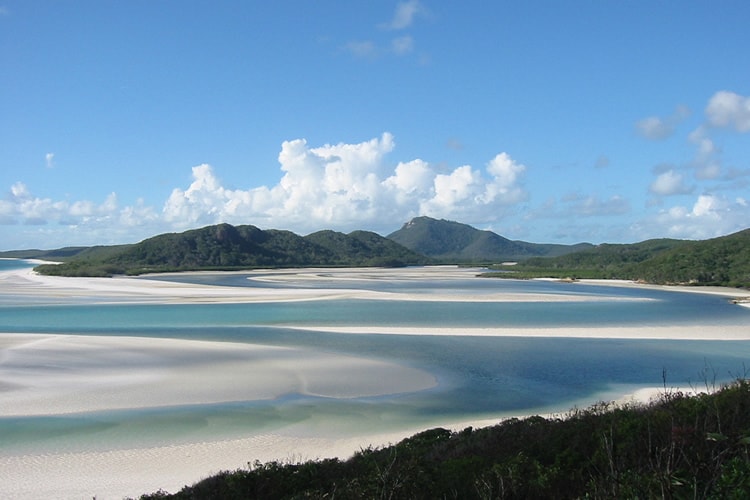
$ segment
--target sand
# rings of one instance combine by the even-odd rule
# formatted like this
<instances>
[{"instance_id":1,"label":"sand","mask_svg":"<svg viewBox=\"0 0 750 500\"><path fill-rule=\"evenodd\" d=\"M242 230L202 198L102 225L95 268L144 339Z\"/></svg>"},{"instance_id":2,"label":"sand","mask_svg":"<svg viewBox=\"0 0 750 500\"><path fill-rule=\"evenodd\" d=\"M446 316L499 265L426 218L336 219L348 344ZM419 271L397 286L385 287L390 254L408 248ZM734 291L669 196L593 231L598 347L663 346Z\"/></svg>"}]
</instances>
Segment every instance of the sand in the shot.
<instances>
[{"instance_id":1,"label":"sand","mask_svg":"<svg viewBox=\"0 0 750 500\"><path fill-rule=\"evenodd\" d=\"M342 399L425 389L436 383L432 374L386 361L291 348L234 343L145 338L18 334L13 332L0 334L0 416L61 415L90 411L279 398L286 394L306 394ZM330 457L346 457L364 447L391 444L422 429L413 428L389 433L365 432L354 437L319 436L282 429L233 439L201 441L159 446L137 446L112 450L48 453L0 453L0 494L1 498L120 498L163 489L171 492L218 471L246 466L251 459L293 461ZM364 280L398 280L465 279L480 273L479 269L448 267L397 269L328 269L257 271L250 274L258 287L224 287L193 285L139 278L66 278L41 276L27 270L0 272L0 295L11 301L130 303L272 302L346 297L391 300L563 301L593 300L589 295L568 293L542 294L477 294L374 292L360 289ZM686 326L661 327L551 328L437 328L303 327L347 334L471 335L614 338L750 340L750 329L743 327ZM669 289L748 299L750 293L733 289L703 289L685 287ZM626 395L606 394L622 401L646 401L659 391L651 387ZM503 416L493 420L445 423L446 427L460 429L467 425L490 425ZM588 282L622 286L641 286L631 282ZM264 288L263 283L286 284L289 288ZM597 296L595 300L624 300L613 295L609 298ZM336 282L336 288L325 288L325 282ZM304 286L316 282L317 288Z\"/></svg>"},{"instance_id":2,"label":"sand","mask_svg":"<svg viewBox=\"0 0 750 500\"><path fill-rule=\"evenodd\" d=\"M118 409L164 407L191 404L208 404L275 399L289 394L306 395L329 398L355 398L424 390L436 386L435 377L423 371L383 361L300 349L239 343L127 337L15 334L0 334L0 417L14 416L55 415Z\"/></svg>"}]
</instances>

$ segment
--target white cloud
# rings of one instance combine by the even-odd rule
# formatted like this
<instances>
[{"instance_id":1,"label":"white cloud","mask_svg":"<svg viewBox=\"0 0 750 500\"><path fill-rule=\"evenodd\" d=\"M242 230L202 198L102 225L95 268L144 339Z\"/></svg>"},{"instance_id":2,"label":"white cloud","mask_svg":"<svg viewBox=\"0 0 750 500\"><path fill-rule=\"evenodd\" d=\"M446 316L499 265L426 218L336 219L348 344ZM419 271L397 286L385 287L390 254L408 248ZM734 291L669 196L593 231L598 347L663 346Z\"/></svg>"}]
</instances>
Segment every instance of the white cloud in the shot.
<instances>
[{"instance_id":1,"label":"white cloud","mask_svg":"<svg viewBox=\"0 0 750 500\"><path fill-rule=\"evenodd\" d=\"M415 17L424 9L418 0L406 0L408 1L398 3L392 19L382 27L394 30L399 30L407 28L412 25Z\"/></svg>"},{"instance_id":2,"label":"white cloud","mask_svg":"<svg viewBox=\"0 0 750 500\"><path fill-rule=\"evenodd\" d=\"M650 140L662 140L671 136L674 132L675 128L687 118L690 114L690 110L685 106L678 106L672 114L664 118L653 116L643 119L636 123L636 131L643 137Z\"/></svg>"},{"instance_id":3,"label":"white cloud","mask_svg":"<svg viewBox=\"0 0 750 500\"><path fill-rule=\"evenodd\" d=\"M668 196L689 193L692 189L685 184L684 176L672 169L669 170L658 175L649 187L649 191L654 194L661 196Z\"/></svg>"},{"instance_id":4,"label":"white cloud","mask_svg":"<svg viewBox=\"0 0 750 500\"><path fill-rule=\"evenodd\" d=\"M422 196L426 193L430 193L433 186L434 173L428 164L422 160L418 159L405 163L399 163L395 169L394 174L383 181L383 185L396 191L405 196L413 195Z\"/></svg>"},{"instance_id":5,"label":"white cloud","mask_svg":"<svg viewBox=\"0 0 750 500\"><path fill-rule=\"evenodd\" d=\"M445 174L421 159L398 163L394 169L386 164L385 158L395 147L393 136L385 132L381 137L357 144L341 144L310 147L304 139L283 142L278 158L282 175L277 185L270 187L264 186L247 190L227 190L208 165L193 167L193 181L187 189L174 189L163 209L165 220L175 225L185 227L218 222L251 223L303 231L312 231L329 227L344 228L371 227L395 220L399 222L417 214L440 216L470 215L474 217L497 218L501 209L525 200L528 194L519 185L526 168L504 153L499 154L487 164L485 172L465 164Z\"/></svg>"},{"instance_id":6,"label":"white cloud","mask_svg":"<svg viewBox=\"0 0 750 500\"><path fill-rule=\"evenodd\" d=\"M8 197L0 203L0 218L4 224L14 224L19 223L39 225L57 223L65 225L76 224L102 218L107 218L116 213L118 209L116 195L113 193L108 196L103 203L99 204L86 200L82 200L71 202L64 200L55 201L51 199L34 196L26 185L21 182L17 182L12 185Z\"/></svg>"},{"instance_id":7,"label":"white cloud","mask_svg":"<svg viewBox=\"0 0 750 500\"><path fill-rule=\"evenodd\" d=\"M30 198L30 193L27 187L24 183L20 182L15 182L11 187L10 194L14 200L21 200Z\"/></svg>"},{"instance_id":8,"label":"white cloud","mask_svg":"<svg viewBox=\"0 0 750 500\"><path fill-rule=\"evenodd\" d=\"M705 111L709 124L714 127L727 127L732 128L738 132L746 132L750 131L750 97L745 97L730 91L719 91L711 97Z\"/></svg>"},{"instance_id":9,"label":"white cloud","mask_svg":"<svg viewBox=\"0 0 750 500\"><path fill-rule=\"evenodd\" d=\"M524 207L523 219L515 218L530 198L524 183L530 169L503 151L481 166L462 165L455 168L432 164L419 158L391 163L388 156L396 149L392 134L385 134L361 143L343 143L312 146L303 139L282 142L278 156L278 181L265 186L252 185L252 172L248 172L246 187L228 188L211 165L203 164L192 167L192 181L173 189L159 209L141 200L123 206L113 192L101 202L90 200L55 200L37 196L22 182L14 183L0 201L0 224L17 226L9 234L34 233L37 242L13 247L51 247L72 244L101 244L131 242L156 234L225 222L291 230L301 234L328 228L337 230L368 229L381 232L392 230L413 216L424 215L455 220L479 226L491 223L506 227L521 220L530 227L529 220L550 221L549 234L554 234L557 228L589 227L592 237L602 238L605 233L618 239L635 241L649 237L709 237L746 227L750 212L746 199L722 185L712 186L713 194L702 194L689 204L667 207L652 216L646 216L628 232L623 230L622 216L631 212L630 200L620 195L574 194L533 207ZM656 168L650 189L653 194L667 198L658 204L661 208L671 194L689 194L687 174L673 165ZM727 198L719 196L716 192L726 192Z\"/></svg>"},{"instance_id":10,"label":"white cloud","mask_svg":"<svg viewBox=\"0 0 750 500\"><path fill-rule=\"evenodd\" d=\"M747 227L747 220L750 220L750 207L744 199L740 197L733 200L714 194L704 194L698 196L692 204L687 206L681 205L670 207L633 225L631 231L637 239L644 239L658 237L668 237L684 239L706 239L728 234Z\"/></svg>"},{"instance_id":11,"label":"white cloud","mask_svg":"<svg viewBox=\"0 0 750 500\"><path fill-rule=\"evenodd\" d=\"M55 167L54 158L54 153L47 153L45 156L45 164L47 168L53 168Z\"/></svg>"},{"instance_id":12,"label":"white cloud","mask_svg":"<svg viewBox=\"0 0 750 500\"><path fill-rule=\"evenodd\" d=\"M694 170L696 179L703 180L728 179L736 176L737 168L725 170L722 159L722 148L716 144L712 134L716 128L727 128L740 133L750 132L750 99L729 91L718 91L710 98L705 110L706 120L688 135L688 140L696 146L695 156L690 165Z\"/></svg>"}]
</instances>

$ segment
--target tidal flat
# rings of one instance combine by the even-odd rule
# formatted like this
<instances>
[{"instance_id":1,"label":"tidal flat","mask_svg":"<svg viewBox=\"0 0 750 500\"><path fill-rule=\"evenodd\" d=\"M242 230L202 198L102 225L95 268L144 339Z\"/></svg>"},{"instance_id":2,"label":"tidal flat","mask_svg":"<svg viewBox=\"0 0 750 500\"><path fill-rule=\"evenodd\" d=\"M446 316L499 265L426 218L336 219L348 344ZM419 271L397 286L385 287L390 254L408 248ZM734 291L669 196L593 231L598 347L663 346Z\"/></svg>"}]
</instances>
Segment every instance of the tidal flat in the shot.
<instances>
[{"instance_id":1,"label":"tidal flat","mask_svg":"<svg viewBox=\"0 0 750 500\"><path fill-rule=\"evenodd\" d=\"M37 276L28 265L0 271L0 488L3 497L119 498L162 489L173 491L220 470L242 467L255 460L298 460L350 455L361 448L388 444L426 428L487 425L510 416L558 413L599 401L626 398L645 399L664 386L704 390L740 375L750 354L750 310L730 301L750 294L736 289L679 289L607 282L579 283L477 279L480 269L451 267L388 269L306 269L219 273L191 273L130 278L65 278Z\"/></svg>"}]
</instances>

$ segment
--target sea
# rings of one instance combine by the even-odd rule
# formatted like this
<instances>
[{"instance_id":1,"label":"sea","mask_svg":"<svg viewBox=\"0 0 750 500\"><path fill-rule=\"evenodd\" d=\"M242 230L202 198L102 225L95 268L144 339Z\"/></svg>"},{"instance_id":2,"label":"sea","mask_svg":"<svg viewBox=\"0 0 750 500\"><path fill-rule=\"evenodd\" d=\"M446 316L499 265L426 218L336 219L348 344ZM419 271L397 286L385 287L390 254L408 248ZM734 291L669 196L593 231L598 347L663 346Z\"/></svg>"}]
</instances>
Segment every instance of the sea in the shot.
<instances>
[{"instance_id":1,"label":"sea","mask_svg":"<svg viewBox=\"0 0 750 500\"><path fill-rule=\"evenodd\" d=\"M622 326L637 327L706 325L712 327L750 325L750 308L737 306L724 296L657 289L569 283L476 278L415 280L381 279L342 280L321 278L312 282L250 280L244 273L203 273L147 277L216 286L283 288L288 287L354 288L415 294L424 300L335 299L239 304L177 304L112 303L43 297L15 296L0 290L0 332L15 333L144 337L232 342L284 347L381 360L417 368L435 376L436 386L426 390L347 399L285 393L276 399L88 412L60 415L0 417L0 453L70 452L167 445L204 440L228 439L292 428L309 435L348 436L410 428L427 428L458 422L537 414L560 414L646 387L690 387L703 390L747 374L750 358L750 342L717 340L634 340L614 339L409 335L407 329L499 327L507 328L552 327L588 328ZM471 296L490 292L535 295L563 293L584 296L587 300L562 302L526 301L504 302L470 301ZM325 331L325 326L401 327L405 334L345 334ZM32 267L32 262L0 259L0 271ZM437 293L470 300L435 301L428 298ZM2 387L3 363L0 356L0 383Z\"/></svg>"}]
</instances>

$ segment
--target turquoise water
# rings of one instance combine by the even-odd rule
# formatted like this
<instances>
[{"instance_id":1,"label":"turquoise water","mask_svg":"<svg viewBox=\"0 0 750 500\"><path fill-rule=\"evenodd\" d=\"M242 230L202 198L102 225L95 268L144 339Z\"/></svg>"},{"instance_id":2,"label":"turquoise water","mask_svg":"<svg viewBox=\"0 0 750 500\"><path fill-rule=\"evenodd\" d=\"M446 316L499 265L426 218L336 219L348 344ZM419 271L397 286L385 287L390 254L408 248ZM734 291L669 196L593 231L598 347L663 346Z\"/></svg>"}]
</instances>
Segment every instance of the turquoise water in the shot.
<instances>
[{"instance_id":1,"label":"turquoise water","mask_svg":"<svg viewBox=\"0 0 750 500\"><path fill-rule=\"evenodd\" d=\"M602 299L583 302L544 302L493 303L368 300L330 300L261 304L119 305L18 303L17 299L0 293L0 332L48 333L193 339L287 346L387 360L432 372L439 382L436 388L412 393L342 400L290 394L271 401L240 401L232 403L89 413L69 416L0 418L0 450L74 450L107 447L165 444L199 439L235 437L301 423L318 433L345 435L418 426L429 426L465 419L545 411L564 411L577 404L592 403L606 392L642 386L662 386L665 372L668 386L703 386L707 382L721 382L743 374L750 356L750 343L739 341L691 341L470 337L391 335L350 335L286 328L306 325L352 325L418 327L517 327L647 325L750 325L750 309L734 306L725 298L710 295L575 284L475 279L454 281L390 282L362 281L356 285L376 290L435 291L469 294L491 290L518 293L575 293ZM174 279L235 286L260 286L241 275L204 275L197 277L178 276ZM608 300L611 295L645 300ZM19 264L0 260L0 266Z\"/></svg>"}]
</instances>

